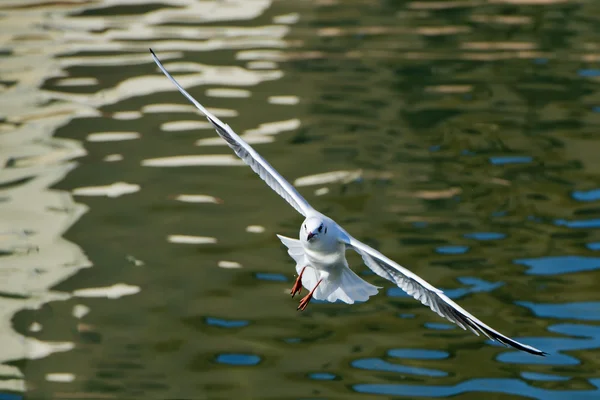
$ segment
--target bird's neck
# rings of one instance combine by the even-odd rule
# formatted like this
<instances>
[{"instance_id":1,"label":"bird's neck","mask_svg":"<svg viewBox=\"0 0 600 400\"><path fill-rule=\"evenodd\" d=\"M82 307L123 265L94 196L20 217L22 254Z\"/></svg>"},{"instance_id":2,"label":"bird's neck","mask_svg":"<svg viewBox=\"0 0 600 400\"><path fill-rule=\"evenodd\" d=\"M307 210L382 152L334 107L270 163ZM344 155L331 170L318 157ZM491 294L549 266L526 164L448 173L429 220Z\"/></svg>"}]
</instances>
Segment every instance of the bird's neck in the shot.
<instances>
[{"instance_id":1,"label":"bird's neck","mask_svg":"<svg viewBox=\"0 0 600 400\"><path fill-rule=\"evenodd\" d=\"M319 240L312 242L305 242L304 247L308 250L313 252L326 253L336 253L340 251L341 243L334 237L324 237Z\"/></svg>"}]
</instances>

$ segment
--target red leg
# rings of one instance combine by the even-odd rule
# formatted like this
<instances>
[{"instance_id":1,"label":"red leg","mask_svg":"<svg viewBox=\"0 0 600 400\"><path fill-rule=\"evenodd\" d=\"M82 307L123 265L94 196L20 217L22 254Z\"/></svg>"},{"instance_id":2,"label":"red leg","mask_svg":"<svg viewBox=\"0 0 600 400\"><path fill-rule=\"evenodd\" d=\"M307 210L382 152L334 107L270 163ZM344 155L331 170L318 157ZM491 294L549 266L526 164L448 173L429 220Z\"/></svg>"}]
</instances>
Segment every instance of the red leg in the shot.
<instances>
[{"instance_id":1,"label":"red leg","mask_svg":"<svg viewBox=\"0 0 600 400\"><path fill-rule=\"evenodd\" d=\"M316 290L320 283L321 283L322 279L317 282L317 283L313 289L301 300L297 309L297 310L304 311L309 303L313 296L314 291Z\"/></svg>"},{"instance_id":2,"label":"red leg","mask_svg":"<svg viewBox=\"0 0 600 400\"><path fill-rule=\"evenodd\" d=\"M300 275L297 278L292 288L290 293L293 299L294 295L301 292L302 290L302 276L306 268L306 265L301 271Z\"/></svg>"}]
</instances>

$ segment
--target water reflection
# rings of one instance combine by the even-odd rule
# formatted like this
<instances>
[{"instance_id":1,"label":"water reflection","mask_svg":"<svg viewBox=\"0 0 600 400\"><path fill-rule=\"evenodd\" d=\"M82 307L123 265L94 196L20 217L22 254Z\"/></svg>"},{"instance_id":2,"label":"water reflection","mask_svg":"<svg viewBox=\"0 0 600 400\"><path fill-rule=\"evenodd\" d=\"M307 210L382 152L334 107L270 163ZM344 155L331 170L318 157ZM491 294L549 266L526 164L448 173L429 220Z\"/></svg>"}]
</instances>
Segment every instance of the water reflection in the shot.
<instances>
[{"instance_id":1,"label":"water reflection","mask_svg":"<svg viewBox=\"0 0 600 400\"><path fill-rule=\"evenodd\" d=\"M369 384L353 386L355 390L361 393L379 394L393 396L428 397L432 398L456 396L462 394L472 392L479 393L484 388L486 393L502 393L522 397L536 399L557 399L572 398L591 399L595 397L600 386L600 379L590 379L589 383L595 387L595 389L587 390L548 390L536 387L517 379L474 379L452 386L442 386L432 385L424 386L396 384Z\"/></svg>"},{"instance_id":2,"label":"water reflection","mask_svg":"<svg viewBox=\"0 0 600 400\"><path fill-rule=\"evenodd\" d=\"M600 163L595 144L598 119L598 48L594 36L599 8L595 2L557 1L410 1L405 3L349 1L272 2L267 0L204 1L182 0L150 4L103 2L57 4L32 1L1 3L4 58L2 63L0 141L0 256L5 284L0 293L5 319L0 360L22 360L0 366L0 398L25 391L25 376L33 398L323 398L493 396L497 393L524 398L597 398L600 392L593 353L599 348L597 322L598 174ZM394 288L362 305L319 304L301 315L287 293L295 271L272 233L296 235L299 219L246 168L223 168L242 164L153 65L146 48L154 47L183 85L246 138L314 204L391 257L423 276L493 327L552 353L543 360L502 348L446 323ZM358 272L364 272L358 260L350 260Z\"/></svg>"}]
</instances>

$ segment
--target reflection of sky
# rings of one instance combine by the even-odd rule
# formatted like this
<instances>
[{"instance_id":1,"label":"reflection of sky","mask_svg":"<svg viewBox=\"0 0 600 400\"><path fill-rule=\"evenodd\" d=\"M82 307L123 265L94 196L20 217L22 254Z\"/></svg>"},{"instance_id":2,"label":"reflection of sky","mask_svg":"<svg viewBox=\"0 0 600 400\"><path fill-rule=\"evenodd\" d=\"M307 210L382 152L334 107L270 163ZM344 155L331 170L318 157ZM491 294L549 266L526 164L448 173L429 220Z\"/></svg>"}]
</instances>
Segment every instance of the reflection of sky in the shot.
<instances>
[{"instance_id":1,"label":"reflection of sky","mask_svg":"<svg viewBox=\"0 0 600 400\"><path fill-rule=\"evenodd\" d=\"M550 256L546 257L543 257L527 259L518 259L514 260L515 263L524 265L528 267L527 273L533 275L554 275L579 272L593 270L600 268L600 257L578 256Z\"/></svg>"},{"instance_id":2,"label":"reflection of sky","mask_svg":"<svg viewBox=\"0 0 600 400\"><path fill-rule=\"evenodd\" d=\"M490 162L495 165L515 164L528 163L532 161L532 157L526 156L499 156L497 157L490 157Z\"/></svg>"},{"instance_id":3,"label":"reflection of sky","mask_svg":"<svg viewBox=\"0 0 600 400\"><path fill-rule=\"evenodd\" d=\"M444 371L419 367L410 366L393 363L377 358L367 358L365 359L360 359L352 361L351 365L355 368L373 371L377 371L392 372L402 374L419 375L431 377L441 377L449 375Z\"/></svg>"},{"instance_id":4,"label":"reflection of sky","mask_svg":"<svg viewBox=\"0 0 600 400\"><path fill-rule=\"evenodd\" d=\"M220 354L216 357L215 361L220 364L225 364L239 366L251 366L256 365L262 360L259 356L251 354L241 354L231 353L229 354Z\"/></svg>"},{"instance_id":5,"label":"reflection of sky","mask_svg":"<svg viewBox=\"0 0 600 400\"><path fill-rule=\"evenodd\" d=\"M469 233L464 235L465 239L466 238L474 239L482 241L493 240L497 240L505 238L506 236L505 234L496 232L475 232L473 233Z\"/></svg>"},{"instance_id":6,"label":"reflection of sky","mask_svg":"<svg viewBox=\"0 0 600 400\"><path fill-rule=\"evenodd\" d=\"M538 304L531 302L519 302L517 303L532 310L534 314L540 317L564 319L572 319L586 321L596 321L600 320L600 302L580 302L556 304Z\"/></svg>"},{"instance_id":7,"label":"reflection of sky","mask_svg":"<svg viewBox=\"0 0 600 400\"><path fill-rule=\"evenodd\" d=\"M436 248L435 250L437 253L444 254L463 254L467 252L469 248L468 246L453 245L449 245L447 246L441 246Z\"/></svg>"},{"instance_id":8,"label":"reflection of sky","mask_svg":"<svg viewBox=\"0 0 600 400\"><path fill-rule=\"evenodd\" d=\"M584 191L576 191L572 193L572 197L576 200L586 202L600 200L600 189L592 189L594 190Z\"/></svg>"},{"instance_id":9,"label":"reflection of sky","mask_svg":"<svg viewBox=\"0 0 600 400\"><path fill-rule=\"evenodd\" d=\"M489 379L481 378L479 379L473 379L450 386L434 385L383 384L362 384L354 385L353 389L360 393L376 394L392 396L425 397L435 398L456 396L460 394L472 392L479 393L483 391L487 393L501 393L530 398L548 400L581 399L598 399L598 389L600 389L600 379L589 379L589 383L597 388L596 389L568 390L549 390L536 387L517 379Z\"/></svg>"},{"instance_id":10,"label":"reflection of sky","mask_svg":"<svg viewBox=\"0 0 600 400\"><path fill-rule=\"evenodd\" d=\"M571 228L581 229L594 228L600 228L600 219L594 218L595 219L573 220L568 220L560 219L555 221L556 226L565 226Z\"/></svg>"},{"instance_id":11,"label":"reflection of sky","mask_svg":"<svg viewBox=\"0 0 600 400\"><path fill-rule=\"evenodd\" d=\"M499 355L498 360L506 363L525 364L530 365L534 364L545 365L577 365L581 363L576 357L562 353L566 351L593 349L600 347L600 327L583 324L557 324L549 327L548 331L555 333L563 336L549 337L536 337L527 339L527 344L546 350L550 355L546 357L539 357L533 358L522 352L506 352Z\"/></svg>"},{"instance_id":12,"label":"reflection of sky","mask_svg":"<svg viewBox=\"0 0 600 400\"><path fill-rule=\"evenodd\" d=\"M249 321L245 320L229 320L221 318L207 317L205 320L208 325L224 328L240 328L249 325Z\"/></svg>"}]
</instances>

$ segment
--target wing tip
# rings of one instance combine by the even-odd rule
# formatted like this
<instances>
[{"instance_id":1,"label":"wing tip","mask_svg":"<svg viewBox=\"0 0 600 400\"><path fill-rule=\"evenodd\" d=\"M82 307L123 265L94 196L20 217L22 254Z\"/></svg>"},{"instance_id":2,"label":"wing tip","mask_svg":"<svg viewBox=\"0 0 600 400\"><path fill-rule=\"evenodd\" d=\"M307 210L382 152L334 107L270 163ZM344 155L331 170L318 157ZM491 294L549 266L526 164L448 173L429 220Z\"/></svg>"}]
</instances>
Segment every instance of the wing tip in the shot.
<instances>
[{"instance_id":1,"label":"wing tip","mask_svg":"<svg viewBox=\"0 0 600 400\"><path fill-rule=\"evenodd\" d=\"M546 352L530 346L528 346L529 348L527 351L532 354L535 355L543 357L545 357L549 355L550 354Z\"/></svg>"}]
</instances>

